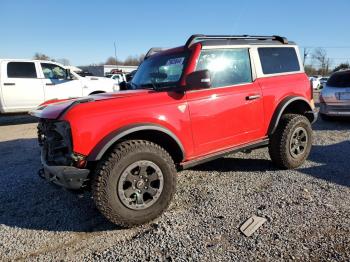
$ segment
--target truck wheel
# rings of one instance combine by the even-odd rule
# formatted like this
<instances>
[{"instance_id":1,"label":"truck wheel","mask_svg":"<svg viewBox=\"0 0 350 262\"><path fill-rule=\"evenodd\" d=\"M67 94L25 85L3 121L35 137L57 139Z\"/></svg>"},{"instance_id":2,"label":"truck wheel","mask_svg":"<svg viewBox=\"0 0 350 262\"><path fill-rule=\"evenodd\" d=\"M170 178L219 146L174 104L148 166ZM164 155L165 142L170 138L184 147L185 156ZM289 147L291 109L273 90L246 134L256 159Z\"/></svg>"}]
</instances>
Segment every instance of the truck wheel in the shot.
<instances>
[{"instance_id":1,"label":"truck wheel","mask_svg":"<svg viewBox=\"0 0 350 262\"><path fill-rule=\"evenodd\" d=\"M161 147L151 142L142 140L130 140L118 144L98 165L92 185L92 191L94 200L97 207L102 214L113 223L127 227L143 224L152 220L161 215L168 206L176 190L176 171L174 163L169 154Z\"/></svg>"},{"instance_id":2,"label":"truck wheel","mask_svg":"<svg viewBox=\"0 0 350 262\"><path fill-rule=\"evenodd\" d=\"M302 115L292 114L283 115L277 128L270 138L269 151L270 156L272 161L278 166L285 169L290 169L298 167L304 163L308 156L310 152L312 144L312 130L311 125L309 121L306 117Z\"/></svg>"}]
</instances>

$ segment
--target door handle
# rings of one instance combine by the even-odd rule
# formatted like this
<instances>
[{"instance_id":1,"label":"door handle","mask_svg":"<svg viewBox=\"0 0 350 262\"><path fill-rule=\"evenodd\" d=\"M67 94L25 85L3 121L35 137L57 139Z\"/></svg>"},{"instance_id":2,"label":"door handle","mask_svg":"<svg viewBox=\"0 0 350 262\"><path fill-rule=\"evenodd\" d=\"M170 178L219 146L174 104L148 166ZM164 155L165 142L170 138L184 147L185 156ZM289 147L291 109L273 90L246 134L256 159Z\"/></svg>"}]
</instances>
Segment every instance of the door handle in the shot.
<instances>
[{"instance_id":1,"label":"door handle","mask_svg":"<svg viewBox=\"0 0 350 262\"><path fill-rule=\"evenodd\" d=\"M254 95L251 95L246 97L246 100L252 100L259 99L261 96L258 94Z\"/></svg>"},{"instance_id":2,"label":"door handle","mask_svg":"<svg viewBox=\"0 0 350 262\"><path fill-rule=\"evenodd\" d=\"M46 83L47 86L52 86L56 84L53 83Z\"/></svg>"},{"instance_id":3,"label":"door handle","mask_svg":"<svg viewBox=\"0 0 350 262\"><path fill-rule=\"evenodd\" d=\"M4 83L5 86L14 86L16 84L14 83Z\"/></svg>"}]
</instances>

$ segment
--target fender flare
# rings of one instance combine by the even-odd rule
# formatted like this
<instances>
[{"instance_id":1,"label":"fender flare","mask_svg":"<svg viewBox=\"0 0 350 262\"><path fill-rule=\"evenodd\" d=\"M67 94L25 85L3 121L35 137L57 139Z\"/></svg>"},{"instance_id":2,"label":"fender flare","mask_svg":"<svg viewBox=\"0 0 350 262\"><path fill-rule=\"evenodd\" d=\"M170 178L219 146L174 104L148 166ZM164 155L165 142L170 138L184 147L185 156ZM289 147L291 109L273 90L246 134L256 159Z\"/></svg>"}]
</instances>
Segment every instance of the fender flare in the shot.
<instances>
[{"instance_id":1,"label":"fender flare","mask_svg":"<svg viewBox=\"0 0 350 262\"><path fill-rule=\"evenodd\" d=\"M173 132L166 128L162 126L155 124L147 123L142 124L130 125L113 131L108 135L103 138L93 149L90 153L87 158L90 161L96 161L100 160L107 150L116 142L122 138L130 134L140 131L146 130L159 131L171 137L177 144L181 150L183 159L185 159L185 153L184 148L181 142Z\"/></svg>"},{"instance_id":2,"label":"fender flare","mask_svg":"<svg viewBox=\"0 0 350 262\"><path fill-rule=\"evenodd\" d=\"M308 116L310 113L312 119L311 123L312 123L316 120L317 116L314 114L316 114L310 105L309 101L303 97L299 96L289 96L284 99L280 102L276 108L272 117L270 123L268 130L268 135L271 135L276 129L279 123L281 117L285 109L292 103L299 100L305 102L309 110L305 112Z\"/></svg>"}]
</instances>

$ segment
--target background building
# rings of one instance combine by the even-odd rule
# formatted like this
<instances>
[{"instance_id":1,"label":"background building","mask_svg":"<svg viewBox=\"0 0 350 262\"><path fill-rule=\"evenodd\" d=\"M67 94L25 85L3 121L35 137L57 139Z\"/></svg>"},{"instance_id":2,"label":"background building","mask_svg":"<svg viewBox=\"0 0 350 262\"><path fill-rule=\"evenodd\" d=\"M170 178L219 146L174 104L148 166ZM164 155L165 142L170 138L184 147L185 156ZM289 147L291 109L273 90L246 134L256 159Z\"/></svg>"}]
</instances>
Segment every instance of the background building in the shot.
<instances>
[{"instance_id":1,"label":"background building","mask_svg":"<svg viewBox=\"0 0 350 262\"><path fill-rule=\"evenodd\" d=\"M110 73L112 69L113 70L119 70L124 73L129 73L137 69L138 67L139 66L135 66L117 65L94 65L90 66L80 66L78 67L84 71L87 71L91 73L96 76L105 76L105 75Z\"/></svg>"}]
</instances>

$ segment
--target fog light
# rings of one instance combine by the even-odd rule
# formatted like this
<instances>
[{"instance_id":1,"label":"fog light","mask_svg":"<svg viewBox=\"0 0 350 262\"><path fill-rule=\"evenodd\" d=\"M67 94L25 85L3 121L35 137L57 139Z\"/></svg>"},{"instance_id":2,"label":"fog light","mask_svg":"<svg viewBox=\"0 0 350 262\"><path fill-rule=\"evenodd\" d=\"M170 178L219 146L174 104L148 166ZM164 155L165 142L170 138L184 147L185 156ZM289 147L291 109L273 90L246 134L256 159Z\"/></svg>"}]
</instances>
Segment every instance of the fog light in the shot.
<instances>
[{"instance_id":1,"label":"fog light","mask_svg":"<svg viewBox=\"0 0 350 262\"><path fill-rule=\"evenodd\" d=\"M75 167L82 168L86 167L87 161L85 156L75 153L73 153L72 156L72 158L74 162L74 164L73 164Z\"/></svg>"},{"instance_id":2,"label":"fog light","mask_svg":"<svg viewBox=\"0 0 350 262\"><path fill-rule=\"evenodd\" d=\"M87 163L88 162L84 159L80 160L79 160L75 163L76 167L81 168L85 168Z\"/></svg>"}]
</instances>

